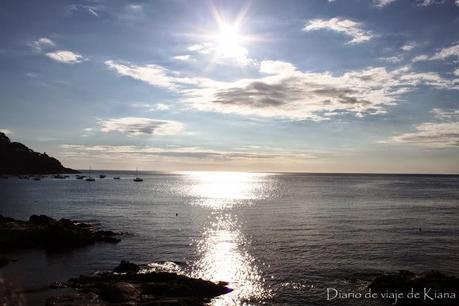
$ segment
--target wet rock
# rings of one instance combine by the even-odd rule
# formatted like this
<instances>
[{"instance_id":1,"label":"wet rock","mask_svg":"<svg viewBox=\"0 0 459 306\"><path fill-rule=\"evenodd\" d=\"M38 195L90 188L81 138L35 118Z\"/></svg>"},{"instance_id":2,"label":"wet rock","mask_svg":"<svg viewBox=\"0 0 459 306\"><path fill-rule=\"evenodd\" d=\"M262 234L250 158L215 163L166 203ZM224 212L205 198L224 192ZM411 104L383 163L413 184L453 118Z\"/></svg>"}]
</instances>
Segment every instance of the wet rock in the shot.
<instances>
[{"instance_id":1,"label":"wet rock","mask_svg":"<svg viewBox=\"0 0 459 306\"><path fill-rule=\"evenodd\" d=\"M183 275L169 272L133 272L135 267L141 269L138 265L123 260L115 270L119 269L130 272L121 273L109 272L97 273L87 276L84 275L77 278L71 279L67 282L67 286L76 290L75 297L75 302L70 303L68 295L66 302L59 304L60 299L52 298L49 300L47 305L99 305L103 302L109 305L145 305L143 306L152 305L205 305L214 297L231 292L233 290L228 288L224 282L216 283L200 279L191 278ZM84 300L84 293L92 293L98 297L91 296L92 300Z\"/></svg>"},{"instance_id":2,"label":"wet rock","mask_svg":"<svg viewBox=\"0 0 459 306\"><path fill-rule=\"evenodd\" d=\"M58 220L42 215L39 216L35 215L31 216L27 222L11 218L0 216L0 250L5 250L29 248L38 248L42 247L54 251L83 246L99 242L108 242L115 243L121 240L117 237L121 234L110 231L100 231L86 224L77 222L67 219L62 219Z\"/></svg>"},{"instance_id":3,"label":"wet rock","mask_svg":"<svg viewBox=\"0 0 459 306\"><path fill-rule=\"evenodd\" d=\"M118 266L113 270L113 272L120 273L137 273L140 269L141 268L137 265L128 261L122 260Z\"/></svg>"},{"instance_id":4,"label":"wet rock","mask_svg":"<svg viewBox=\"0 0 459 306\"><path fill-rule=\"evenodd\" d=\"M368 287L374 292L380 293L389 292L401 292L406 297L411 291L419 293L419 298L407 298L398 300L397 305L404 306L443 305L448 306L459 305L459 278L444 275L438 271L431 271L420 273L415 273L408 271L400 271L395 274L388 274L377 277ZM394 301L386 298L386 302L393 303Z\"/></svg>"}]
</instances>

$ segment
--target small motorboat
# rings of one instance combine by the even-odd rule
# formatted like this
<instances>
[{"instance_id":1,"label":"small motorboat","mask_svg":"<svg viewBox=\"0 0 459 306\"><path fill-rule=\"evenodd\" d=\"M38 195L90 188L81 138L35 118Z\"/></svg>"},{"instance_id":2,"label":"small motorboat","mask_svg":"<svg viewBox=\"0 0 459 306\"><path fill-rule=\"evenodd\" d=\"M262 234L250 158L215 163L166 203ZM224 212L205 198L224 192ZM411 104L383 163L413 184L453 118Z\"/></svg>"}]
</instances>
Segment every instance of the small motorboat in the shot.
<instances>
[{"instance_id":1,"label":"small motorboat","mask_svg":"<svg viewBox=\"0 0 459 306\"><path fill-rule=\"evenodd\" d=\"M83 175L77 175L76 178L77 179L81 180L87 176Z\"/></svg>"},{"instance_id":2,"label":"small motorboat","mask_svg":"<svg viewBox=\"0 0 459 306\"><path fill-rule=\"evenodd\" d=\"M133 181L136 182L143 182L143 179L138 176L138 169L136 169L136 179L135 177Z\"/></svg>"},{"instance_id":3,"label":"small motorboat","mask_svg":"<svg viewBox=\"0 0 459 306\"><path fill-rule=\"evenodd\" d=\"M69 177L67 176L65 176L61 174L58 174L53 177L56 179L65 179Z\"/></svg>"},{"instance_id":4,"label":"small motorboat","mask_svg":"<svg viewBox=\"0 0 459 306\"><path fill-rule=\"evenodd\" d=\"M84 180L90 182L96 181L95 180L95 178L91 177L91 168L90 168L88 173L88 177Z\"/></svg>"},{"instance_id":5,"label":"small motorboat","mask_svg":"<svg viewBox=\"0 0 459 306\"><path fill-rule=\"evenodd\" d=\"M100 174L99 177L100 178L102 179L106 177L106 175Z\"/></svg>"},{"instance_id":6,"label":"small motorboat","mask_svg":"<svg viewBox=\"0 0 459 306\"><path fill-rule=\"evenodd\" d=\"M113 179L118 180L121 178L119 176L115 176L114 178L113 176Z\"/></svg>"}]
</instances>

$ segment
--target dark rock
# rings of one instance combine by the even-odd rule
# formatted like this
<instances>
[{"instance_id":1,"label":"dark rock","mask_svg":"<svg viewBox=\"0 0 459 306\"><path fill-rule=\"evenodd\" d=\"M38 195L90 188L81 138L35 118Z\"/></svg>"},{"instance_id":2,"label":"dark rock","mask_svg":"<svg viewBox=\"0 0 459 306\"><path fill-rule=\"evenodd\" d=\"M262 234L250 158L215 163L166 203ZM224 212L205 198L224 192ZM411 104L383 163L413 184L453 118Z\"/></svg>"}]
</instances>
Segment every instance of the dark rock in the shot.
<instances>
[{"instance_id":1,"label":"dark rock","mask_svg":"<svg viewBox=\"0 0 459 306\"><path fill-rule=\"evenodd\" d=\"M11 142L9 138L5 134L0 132L0 174L42 174L65 173L78 173L78 171L72 169L66 168L56 159L47 155L46 153L39 153L32 150L23 144L15 142Z\"/></svg>"},{"instance_id":2,"label":"dark rock","mask_svg":"<svg viewBox=\"0 0 459 306\"><path fill-rule=\"evenodd\" d=\"M23 221L1 216L0 214L0 250L6 250L28 248L37 248L42 247L48 250L61 250L88 245L97 242L108 242L115 243L121 240L117 237L121 234L110 231L100 231L91 226L81 225L84 223L78 223L71 220L65 219L56 220L47 216L42 215L38 216L34 215L30 217L29 221Z\"/></svg>"},{"instance_id":3,"label":"dark rock","mask_svg":"<svg viewBox=\"0 0 459 306\"><path fill-rule=\"evenodd\" d=\"M24 297L19 288L18 288L12 283L2 278L0 278L0 305L11 306L15 306L26 305Z\"/></svg>"},{"instance_id":4,"label":"dark rock","mask_svg":"<svg viewBox=\"0 0 459 306\"><path fill-rule=\"evenodd\" d=\"M45 215L32 215L29 219L29 223L39 225L49 225L56 222L54 219Z\"/></svg>"},{"instance_id":5,"label":"dark rock","mask_svg":"<svg viewBox=\"0 0 459 306\"><path fill-rule=\"evenodd\" d=\"M52 298L48 301L47 305L102 305L101 302L105 302L108 305L118 304L127 305L141 305L145 306L150 305L191 305L205 305L214 297L231 292L233 290L225 286L223 282L217 284L206 280L192 278L179 274L167 272L149 272L143 273L130 272L125 274L121 274L112 272L105 272L71 279L67 282L67 286L76 290L74 301L69 297L60 304L60 299ZM127 261L122 261L118 267L127 268L140 267ZM84 293L90 293L95 294L97 298L92 295L89 297L93 300L84 300Z\"/></svg>"},{"instance_id":6,"label":"dark rock","mask_svg":"<svg viewBox=\"0 0 459 306\"><path fill-rule=\"evenodd\" d=\"M117 282L119 283L108 284L101 287L100 295L103 300L113 303L117 303L129 301L135 301L139 300L141 293L140 289L132 283L126 282Z\"/></svg>"},{"instance_id":7,"label":"dark rock","mask_svg":"<svg viewBox=\"0 0 459 306\"><path fill-rule=\"evenodd\" d=\"M94 306L98 306L107 305L107 303L102 301L97 294L89 292L79 293L62 295L54 296L48 298L45 305L48 306L87 306L89 305Z\"/></svg>"},{"instance_id":8,"label":"dark rock","mask_svg":"<svg viewBox=\"0 0 459 306\"><path fill-rule=\"evenodd\" d=\"M113 272L120 273L137 273L140 269L141 268L137 265L128 261L122 260L118 266L113 270Z\"/></svg>"},{"instance_id":9,"label":"dark rock","mask_svg":"<svg viewBox=\"0 0 459 306\"><path fill-rule=\"evenodd\" d=\"M53 289L63 288L67 288L67 285L65 283L59 282L54 282L52 283L51 283L49 287Z\"/></svg>"},{"instance_id":10,"label":"dark rock","mask_svg":"<svg viewBox=\"0 0 459 306\"><path fill-rule=\"evenodd\" d=\"M10 260L8 258L4 257L0 257L0 268L5 266L9 264Z\"/></svg>"},{"instance_id":11,"label":"dark rock","mask_svg":"<svg viewBox=\"0 0 459 306\"><path fill-rule=\"evenodd\" d=\"M412 291L420 293L420 299L400 299L396 305L405 306L443 305L448 306L459 305L459 279L455 277L447 276L437 271L430 271L418 274L408 271L400 271L395 274L388 274L377 277L368 287L374 292L378 293L391 292L402 292L405 296ZM386 302L393 303L393 300L387 299ZM428 290L427 297L425 295L425 290ZM429 297L433 298L432 301Z\"/></svg>"}]
</instances>

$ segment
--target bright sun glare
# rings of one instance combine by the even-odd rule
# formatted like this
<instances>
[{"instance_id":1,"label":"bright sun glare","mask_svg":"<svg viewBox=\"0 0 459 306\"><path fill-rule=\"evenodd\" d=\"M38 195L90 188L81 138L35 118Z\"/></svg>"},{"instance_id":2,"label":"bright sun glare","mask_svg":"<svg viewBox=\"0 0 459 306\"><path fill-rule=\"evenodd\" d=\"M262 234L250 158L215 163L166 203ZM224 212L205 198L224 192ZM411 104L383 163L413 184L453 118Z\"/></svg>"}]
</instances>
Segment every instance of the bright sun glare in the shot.
<instances>
[{"instance_id":1,"label":"bright sun glare","mask_svg":"<svg viewBox=\"0 0 459 306\"><path fill-rule=\"evenodd\" d=\"M216 51L218 56L225 58L231 58L242 61L246 58L248 51L242 45L244 38L239 32L238 26L234 24L229 24L222 22L219 26L219 32L214 35L213 39L216 46Z\"/></svg>"}]
</instances>

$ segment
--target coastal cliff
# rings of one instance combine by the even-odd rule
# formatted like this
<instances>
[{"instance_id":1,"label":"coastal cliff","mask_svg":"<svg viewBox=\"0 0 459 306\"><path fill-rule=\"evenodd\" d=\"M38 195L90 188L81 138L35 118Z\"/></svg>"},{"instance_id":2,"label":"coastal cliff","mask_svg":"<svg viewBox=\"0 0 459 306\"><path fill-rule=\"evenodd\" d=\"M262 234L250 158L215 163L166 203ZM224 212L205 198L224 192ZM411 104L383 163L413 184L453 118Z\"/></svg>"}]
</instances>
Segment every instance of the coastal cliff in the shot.
<instances>
[{"instance_id":1,"label":"coastal cliff","mask_svg":"<svg viewBox=\"0 0 459 306\"><path fill-rule=\"evenodd\" d=\"M21 143L15 142L11 142L9 138L5 134L0 132L0 174L42 174L65 173L78 173L78 171L64 167L57 159L49 156L45 153L39 153L34 151Z\"/></svg>"}]
</instances>

